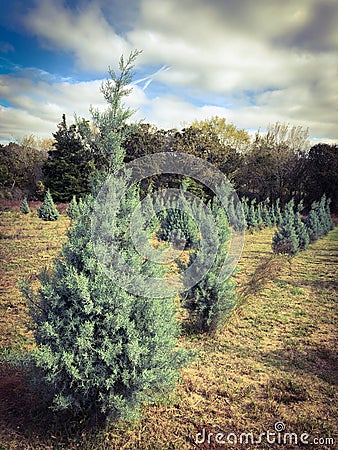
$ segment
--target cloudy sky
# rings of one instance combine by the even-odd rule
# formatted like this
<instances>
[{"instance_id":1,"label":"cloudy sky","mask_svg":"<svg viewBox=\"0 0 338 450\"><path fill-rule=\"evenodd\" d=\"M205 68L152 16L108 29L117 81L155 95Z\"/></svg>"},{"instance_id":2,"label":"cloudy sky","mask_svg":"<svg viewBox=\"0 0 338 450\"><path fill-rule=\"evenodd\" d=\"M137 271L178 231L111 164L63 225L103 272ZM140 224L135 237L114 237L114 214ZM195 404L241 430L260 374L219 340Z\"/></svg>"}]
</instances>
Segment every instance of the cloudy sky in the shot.
<instances>
[{"instance_id":1,"label":"cloudy sky","mask_svg":"<svg viewBox=\"0 0 338 450\"><path fill-rule=\"evenodd\" d=\"M338 81L337 66L338 44L338 2L334 0L100 0L93 1L75 0L0 0L0 141L16 140L32 133L40 137L51 137L64 112L68 116L68 123L72 123L74 114L90 118L89 105L103 106L100 84L107 76L108 65L116 69L121 54L126 55L135 48L143 51L137 61L133 90L127 104L138 110L134 117L164 128L181 127L195 119L204 119L217 115L251 132L259 128L264 130L268 125L278 121L309 128L313 141L338 142Z\"/></svg>"}]
</instances>

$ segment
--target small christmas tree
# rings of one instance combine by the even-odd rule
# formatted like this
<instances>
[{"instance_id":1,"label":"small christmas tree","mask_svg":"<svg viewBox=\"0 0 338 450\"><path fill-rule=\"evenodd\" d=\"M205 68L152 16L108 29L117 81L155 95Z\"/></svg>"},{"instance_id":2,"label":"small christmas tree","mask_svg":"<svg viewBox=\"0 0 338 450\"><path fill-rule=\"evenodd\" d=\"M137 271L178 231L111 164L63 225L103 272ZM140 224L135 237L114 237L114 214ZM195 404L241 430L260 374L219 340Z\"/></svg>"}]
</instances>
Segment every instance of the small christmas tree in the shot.
<instances>
[{"instance_id":1,"label":"small christmas tree","mask_svg":"<svg viewBox=\"0 0 338 450\"><path fill-rule=\"evenodd\" d=\"M20 206L20 210L23 214L27 214L31 212L31 211L28 204L27 199L25 196L22 201Z\"/></svg>"},{"instance_id":2,"label":"small christmas tree","mask_svg":"<svg viewBox=\"0 0 338 450\"><path fill-rule=\"evenodd\" d=\"M327 199L325 193L321 198L319 203L318 212L318 217L320 225L320 235L326 235L334 226L331 216L330 211L330 199Z\"/></svg>"},{"instance_id":3,"label":"small christmas tree","mask_svg":"<svg viewBox=\"0 0 338 450\"><path fill-rule=\"evenodd\" d=\"M255 206L256 201L254 198L251 202L248 212L247 219L247 225L249 229L256 229L258 225L257 214Z\"/></svg>"},{"instance_id":4,"label":"small christmas tree","mask_svg":"<svg viewBox=\"0 0 338 450\"><path fill-rule=\"evenodd\" d=\"M37 212L39 218L40 218L46 221L55 221L59 219L60 215L57 209L56 208L49 190L48 189L45 195L44 200Z\"/></svg>"},{"instance_id":5,"label":"small christmas tree","mask_svg":"<svg viewBox=\"0 0 338 450\"><path fill-rule=\"evenodd\" d=\"M304 203L300 202L297 207L294 218L294 226L297 238L298 238L299 244L299 251L303 251L307 249L309 245L309 238L308 231L305 225L301 219L301 214L300 214L303 209L303 204Z\"/></svg>"},{"instance_id":6,"label":"small christmas tree","mask_svg":"<svg viewBox=\"0 0 338 450\"><path fill-rule=\"evenodd\" d=\"M273 237L272 246L274 253L278 253L289 254L290 256L294 256L298 253L299 247L299 241L296 233L294 224L295 220L294 213L294 202L292 199L285 207L282 217L281 223L278 227Z\"/></svg>"},{"instance_id":7,"label":"small christmas tree","mask_svg":"<svg viewBox=\"0 0 338 450\"><path fill-rule=\"evenodd\" d=\"M167 241L171 242L175 245L181 246L184 241L185 243L185 248L192 248L196 246L199 240L198 233L199 235L198 227L192 215L192 211L190 201L193 202L193 196L187 191L188 183L186 177L181 184L180 189L176 191L176 195L170 199L166 200L162 199L162 204L167 206L161 212L159 217L161 222L157 234L158 238ZM170 195L174 195L172 190Z\"/></svg>"},{"instance_id":8,"label":"small christmas tree","mask_svg":"<svg viewBox=\"0 0 338 450\"><path fill-rule=\"evenodd\" d=\"M248 204L248 199L247 197L243 197L241 200L241 202L243 214L244 218L243 216L245 227L246 228L248 228L247 219L248 221L248 213L249 209Z\"/></svg>"},{"instance_id":9,"label":"small christmas tree","mask_svg":"<svg viewBox=\"0 0 338 450\"><path fill-rule=\"evenodd\" d=\"M212 232L205 233L206 240L210 240L207 244L210 248L218 245L216 257L212 266L200 281L191 288L182 294L183 303L187 310L191 321L196 331L209 332L213 332L222 326L224 319L234 307L236 300L235 283L229 278L224 281L219 281L218 278L227 250L228 241L230 236L230 230L226 213L223 207L216 196L212 202L211 206L213 217L216 223L218 236L213 236ZM203 258L208 258L207 252L201 255L190 254L189 266L198 255L201 258L203 267ZM199 223L203 223L207 230L209 217L205 214Z\"/></svg>"},{"instance_id":10,"label":"small christmas tree","mask_svg":"<svg viewBox=\"0 0 338 450\"><path fill-rule=\"evenodd\" d=\"M263 213L262 208L262 203L258 203L256 210L256 216L257 224L260 229L263 228L264 228L265 222L264 224L262 213Z\"/></svg>"},{"instance_id":11,"label":"small christmas tree","mask_svg":"<svg viewBox=\"0 0 338 450\"><path fill-rule=\"evenodd\" d=\"M263 203L261 207L261 213L264 225L268 227L270 227L274 224L273 223L271 216L271 212L269 207L269 203L270 201L268 197Z\"/></svg>"},{"instance_id":12,"label":"small christmas tree","mask_svg":"<svg viewBox=\"0 0 338 450\"><path fill-rule=\"evenodd\" d=\"M312 203L308 216L306 220L306 225L308 233L310 239L310 243L316 242L320 236L320 232L321 226L319 218L319 205L316 201Z\"/></svg>"},{"instance_id":13,"label":"small christmas tree","mask_svg":"<svg viewBox=\"0 0 338 450\"><path fill-rule=\"evenodd\" d=\"M79 214L80 214L79 210L79 206L75 195L74 195L71 201L67 210L67 214L70 218L74 220L74 219L78 218Z\"/></svg>"},{"instance_id":14,"label":"small christmas tree","mask_svg":"<svg viewBox=\"0 0 338 450\"><path fill-rule=\"evenodd\" d=\"M281 225L283 220L283 218L280 207L280 199L278 198L275 202L273 210L274 209L273 213L275 220L275 224L277 227Z\"/></svg>"}]
</instances>

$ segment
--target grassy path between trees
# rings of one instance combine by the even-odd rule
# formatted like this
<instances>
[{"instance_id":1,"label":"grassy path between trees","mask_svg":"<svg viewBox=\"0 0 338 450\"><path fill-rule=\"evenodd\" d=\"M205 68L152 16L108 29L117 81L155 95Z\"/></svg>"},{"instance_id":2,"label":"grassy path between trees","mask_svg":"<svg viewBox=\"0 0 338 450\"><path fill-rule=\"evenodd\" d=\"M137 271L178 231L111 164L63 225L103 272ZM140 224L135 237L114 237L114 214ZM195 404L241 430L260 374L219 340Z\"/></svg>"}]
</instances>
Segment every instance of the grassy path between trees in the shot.
<instances>
[{"instance_id":1,"label":"grassy path between trees","mask_svg":"<svg viewBox=\"0 0 338 450\"><path fill-rule=\"evenodd\" d=\"M283 422L286 433L296 433L299 440L303 433L309 433L309 440L335 438L335 445L327 443L316 447L332 449L338 445L337 408L337 390L338 372L337 357L338 227L291 261L282 257L273 257L271 250L272 230L265 230L247 236L237 278L240 304L231 315L222 330L214 336L182 336L180 340L183 346L198 350L198 356L182 373L182 379L173 395L158 405L146 406L140 421L134 424L114 423L99 431L90 428L88 424L78 424L66 419L57 419L47 412L40 398L33 397L26 385L23 370L6 362L7 354L32 348L32 337L26 329L27 311L16 282L27 276L34 280L45 265L51 265L65 238L69 220L63 212L58 222L42 222L32 213L26 216L16 212L1 212L0 225L0 248L1 256L0 345L2 349L0 364L0 449L160 449L234 448L239 449L297 448L301 445L268 443L265 438L258 444L240 443L240 433L252 433L255 440L269 429L272 434L275 422ZM224 433L218 440L237 439L237 444L217 444L216 433ZM205 429L205 442L196 443L196 435Z\"/></svg>"}]
</instances>

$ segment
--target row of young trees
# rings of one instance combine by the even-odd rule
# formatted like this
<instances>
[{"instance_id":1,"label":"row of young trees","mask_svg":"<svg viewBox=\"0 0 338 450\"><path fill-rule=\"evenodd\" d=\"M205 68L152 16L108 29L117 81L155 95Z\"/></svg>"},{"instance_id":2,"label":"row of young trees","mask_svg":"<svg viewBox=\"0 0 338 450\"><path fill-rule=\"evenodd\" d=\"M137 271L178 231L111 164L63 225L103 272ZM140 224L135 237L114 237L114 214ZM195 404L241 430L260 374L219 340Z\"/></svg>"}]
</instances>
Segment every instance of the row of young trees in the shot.
<instances>
[{"instance_id":1,"label":"row of young trees","mask_svg":"<svg viewBox=\"0 0 338 450\"><path fill-rule=\"evenodd\" d=\"M60 215L55 205L52 197L48 189L45 195L43 202L39 208L38 207L37 213L38 217L45 221L55 221L59 219ZM31 211L28 204L26 196L24 197L21 203L20 207L20 211L24 214L29 214Z\"/></svg>"},{"instance_id":2,"label":"row of young trees","mask_svg":"<svg viewBox=\"0 0 338 450\"><path fill-rule=\"evenodd\" d=\"M301 215L303 208L303 204L301 201L296 207L293 199L288 202L283 212L272 242L272 248L275 253L284 253L293 256L297 255L299 251L303 251L307 249L310 243L315 242L320 237L325 235L335 227L331 217L330 206L331 200L326 198L324 194L319 202L313 202L310 211L305 221L302 220Z\"/></svg>"}]
</instances>

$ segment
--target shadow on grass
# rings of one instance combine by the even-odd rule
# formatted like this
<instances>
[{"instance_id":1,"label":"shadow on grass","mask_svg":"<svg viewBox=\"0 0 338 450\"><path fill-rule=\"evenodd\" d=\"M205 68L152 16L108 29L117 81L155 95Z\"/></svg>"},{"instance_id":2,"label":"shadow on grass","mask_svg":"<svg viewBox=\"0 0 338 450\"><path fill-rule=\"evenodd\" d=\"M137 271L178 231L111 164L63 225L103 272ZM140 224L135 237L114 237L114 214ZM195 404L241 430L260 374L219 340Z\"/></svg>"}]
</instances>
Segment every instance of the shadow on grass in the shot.
<instances>
[{"instance_id":1,"label":"shadow on grass","mask_svg":"<svg viewBox=\"0 0 338 450\"><path fill-rule=\"evenodd\" d=\"M267 365L275 366L288 372L300 371L310 375L314 375L331 385L338 385L338 357L335 350L322 345L313 345L310 347L306 348L302 351L292 348L279 349L261 355L262 357L262 361Z\"/></svg>"},{"instance_id":2,"label":"shadow on grass","mask_svg":"<svg viewBox=\"0 0 338 450\"><path fill-rule=\"evenodd\" d=\"M239 292L239 299L238 304L240 305L244 303L247 296L252 294L256 294L261 291L265 287L268 282L276 279L280 273L280 272L289 262L289 258L282 255L270 255L269 256L262 258L256 267L254 272L250 279L243 287Z\"/></svg>"},{"instance_id":3,"label":"shadow on grass","mask_svg":"<svg viewBox=\"0 0 338 450\"><path fill-rule=\"evenodd\" d=\"M31 386L27 378L27 374L24 370L7 367L1 367L0 376L0 429L6 430L6 436L12 435L18 439L27 440L31 446L35 441L40 445L49 443L49 445L57 444L57 448L62 448L83 440L83 433L87 434L103 428L105 423L104 419L98 416L92 417L90 420L84 417L75 417L68 414L54 413L46 402L36 389ZM26 448L23 444L22 448Z\"/></svg>"}]
</instances>

